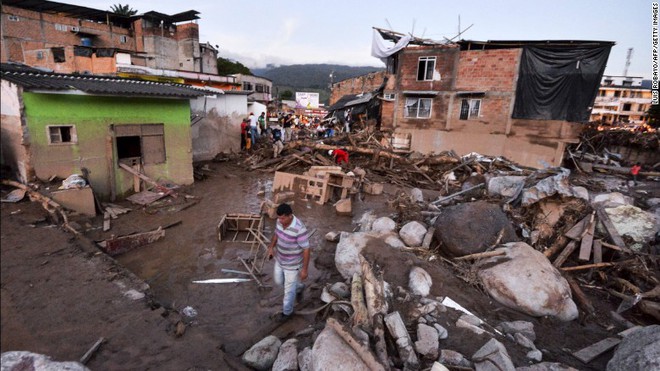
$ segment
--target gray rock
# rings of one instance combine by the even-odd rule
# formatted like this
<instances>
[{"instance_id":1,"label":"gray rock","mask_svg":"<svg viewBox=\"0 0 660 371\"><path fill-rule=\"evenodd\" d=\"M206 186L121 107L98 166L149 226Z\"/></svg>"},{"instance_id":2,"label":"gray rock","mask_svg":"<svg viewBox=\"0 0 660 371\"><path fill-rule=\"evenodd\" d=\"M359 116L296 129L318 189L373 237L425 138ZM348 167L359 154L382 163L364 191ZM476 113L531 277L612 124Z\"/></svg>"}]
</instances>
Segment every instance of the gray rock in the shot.
<instances>
[{"instance_id":1,"label":"gray rock","mask_svg":"<svg viewBox=\"0 0 660 371\"><path fill-rule=\"evenodd\" d=\"M298 366L300 370L301 371L312 371L312 351L310 347L305 347L302 351L298 353Z\"/></svg>"},{"instance_id":2,"label":"gray rock","mask_svg":"<svg viewBox=\"0 0 660 371\"><path fill-rule=\"evenodd\" d=\"M298 353L297 349L298 339L292 338L285 341L280 347L278 355L272 367L272 371L298 371Z\"/></svg>"},{"instance_id":3,"label":"gray rock","mask_svg":"<svg viewBox=\"0 0 660 371\"><path fill-rule=\"evenodd\" d=\"M499 206L482 201L469 203L465 203L445 208L435 221L435 239L440 242L444 251L453 256L460 256L482 252L497 240L499 232L505 229L500 243L519 241L509 220Z\"/></svg>"},{"instance_id":4,"label":"gray rock","mask_svg":"<svg viewBox=\"0 0 660 371\"><path fill-rule=\"evenodd\" d=\"M360 231L363 232L371 231L373 222L377 219L377 215L376 217L374 210L370 210L366 212L355 222L360 225Z\"/></svg>"},{"instance_id":5,"label":"gray rock","mask_svg":"<svg viewBox=\"0 0 660 371\"><path fill-rule=\"evenodd\" d=\"M346 298L350 297L351 291L351 289L346 283L342 282L336 282L330 287L329 291L337 296L337 297L342 298Z\"/></svg>"},{"instance_id":6,"label":"gray rock","mask_svg":"<svg viewBox=\"0 0 660 371\"><path fill-rule=\"evenodd\" d=\"M483 321L477 317L473 315L465 314L463 314L459 319L464 321L475 326L479 326L484 323L483 322Z\"/></svg>"},{"instance_id":7,"label":"gray rock","mask_svg":"<svg viewBox=\"0 0 660 371\"><path fill-rule=\"evenodd\" d=\"M402 249L407 247L405 243L398 237L398 234L389 234L385 237L384 241L388 246L393 248L396 249Z\"/></svg>"},{"instance_id":8,"label":"gray rock","mask_svg":"<svg viewBox=\"0 0 660 371\"><path fill-rule=\"evenodd\" d=\"M526 354L526 358L527 358L536 362L540 362L542 360L542 356L543 356L541 351L537 349L535 349L530 351Z\"/></svg>"},{"instance_id":9,"label":"gray rock","mask_svg":"<svg viewBox=\"0 0 660 371\"><path fill-rule=\"evenodd\" d=\"M446 328L437 323L436 323L433 325L436 330L437 330L438 334L438 338L441 340L448 338L448 332Z\"/></svg>"},{"instance_id":10,"label":"gray rock","mask_svg":"<svg viewBox=\"0 0 660 371\"><path fill-rule=\"evenodd\" d=\"M414 343L416 352L420 354L424 358L430 360L437 359L438 355L439 348L438 331L433 327L420 323L417 327L417 341Z\"/></svg>"},{"instance_id":11,"label":"gray rock","mask_svg":"<svg viewBox=\"0 0 660 371\"><path fill-rule=\"evenodd\" d=\"M536 341L536 336L534 330L534 326L531 322L525 321L512 321L510 322L503 322L499 324L496 328L500 331L506 334L512 334L519 333L523 334L527 338L532 341Z\"/></svg>"},{"instance_id":12,"label":"gray rock","mask_svg":"<svg viewBox=\"0 0 660 371\"><path fill-rule=\"evenodd\" d=\"M420 223L416 221L412 221L407 223L400 229L399 234L404 243L408 246L413 247L418 247L422 245L425 235L427 231L426 227Z\"/></svg>"},{"instance_id":13,"label":"gray rock","mask_svg":"<svg viewBox=\"0 0 660 371\"><path fill-rule=\"evenodd\" d=\"M563 321L570 321L577 318L578 314L577 308L571 297L571 290L567 282L543 254L523 242L506 244L503 248L497 249L505 252L505 256L501 256L484 260L484 267L478 270L477 274L489 294L498 302L510 308L516 309L533 316L553 316Z\"/></svg>"},{"instance_id":14,"label":"gray rock","mask_svg":"<svg viewBox=\"0 0 660 371\"><path fill-rule=\"evenodd\" d=\"M410 190L410 196L412 200L412 201L417 202L423 203L424 201L424 197L422 191L418 188L414 188Z\"/></svg>"},{"instance_id":15,"label":"gray rock","mask_svg":"<svg viewBox=\"0 0 660 371\"><path fill-rule=\"evenodd\" d=\"M365 232L350 233L342 231L340 240L336 248L335 257L335 264L338 271L345 279L352 278L354 272L361 274L361 268L359 259L359 255L362 250L373 237Z\"/></svg>"},{"instance_id":16,"label":"gray rock","mask_svg":"<svg viewBox=\"0 0 660 371\"><path fill-rule=\"evenodd\" d=\"M660 325L651 325L631 333L622 340L607 365L606 371L648 370L656 370L660 369Z\"/></svg>"},{"instance_id":17,"label":"gray rock","mask_svg":"<svg viewBox=\"0 0 660 371\"><path fill-rule=\"evenodd\" d=\"M446 349L442 349L439 356L438 361L443 364L460 367L470 368L474 367L473 366L472 362L460 353L455 351Z\"/></svg>"},{"instance_id":18,"label":"gray rock","mask_svg":"<svg viewBox=\"0 0 660 371\"><path fill-rule=\"evenodd\" d=\"M409 287L412 292L416 295L425 296L429 295L432 284L432 279L430 275L423 269L419 267L413 267L409 274Z\"/></svg>"},{"instance_id":19,"label":"gray rock","mask_svg":"<svg viewBox=\"0 0 660 371\"><path fill-rule=\"evenodd\" d=\"M282 342L275 336L271 335L266 337L254 345L243 354L242 359L243 363L257 370L269 370L275 362Z\"/></svg>"},{"instance_id":20,"label":"gray rock","mask_svg":"<svg viewBox=\"0 0 660 371\"><path fill-rule=\"evenodd\" d=\"M312 350L312 370L367 370L368 367L346 342L336 334L336 332L327 326L319 335L314 343Z\"/></svg>"},{"instance_id":21,"label":"gray rock","mask_svg":"<svg viewBox=\"0 0 660 371\"><path fill-rule=\"evenodd\" d=\"M515 333L514 336L515 341L520 345L527 348L532 350L536 350L536 347L534 343L524 335L520 333Z\"/></svg>"},{"instance_id":22,"label":"gray rock","mask_svg":"<svg viewBox=\"0 0 660 371\"><path fill-rule=\"evenodd\" d=\"M472 360L474 363L476 371L514 371L515 369L514 365L504 345L495 339L491 339L472 356Z\"/></svg>"},{"instance_id":23,"label":"gray rock","mask_svg":"<svg viewBox=\"0 0 660 371\"><path fill-rule=\"evenodd\" d=\"M569 366L564 365L560 363L544 362L538 363L533 365L521 367L516 368L516 371L578 371L578 370Z\"/></svg>"},{"instance_id":24,"label":"gray rock","mask_svg":"<svg viewBox=\"0 0 660 371\"><path fill-rule=\"evenodd\" d=\"M340 238L341 233L339 232L331 231L326 234L325 237L326 240L332 242L338 242Z\"/></svg>"},{"instance_id":25,"label":"gray rock","mask_svg":"<svg viewBox=\"0 0 660 371\"><path fill-rule=\"evenodd\" d=\"M387 232L394 231L396 228L396 222L390 218L388 217L382 217L375 219L372 224L372 230L377 231L382 231Z\"/></svg>"},{"instance_id":26,"label":"gray rock","mask_svg":"<svg viewBox=\"0 0 660 371\"><path fill-rule=\"evenodd\" d=\"M0 363L2 371L21 370L37 370L60 371L90 371L89 369L79 362L60 362L52 361L50 357L45 355L24 351L9 351L1 354L0 359Z\"/></svg>"}]
</instances>

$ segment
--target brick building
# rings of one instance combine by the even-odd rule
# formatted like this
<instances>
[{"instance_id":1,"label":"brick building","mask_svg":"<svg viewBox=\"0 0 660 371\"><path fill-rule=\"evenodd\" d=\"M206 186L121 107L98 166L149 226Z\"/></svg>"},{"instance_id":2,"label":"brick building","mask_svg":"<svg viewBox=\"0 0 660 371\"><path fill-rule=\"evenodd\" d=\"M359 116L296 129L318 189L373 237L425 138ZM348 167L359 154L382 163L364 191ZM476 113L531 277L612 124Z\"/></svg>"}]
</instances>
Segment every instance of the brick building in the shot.
<instances>
[{"instance_id":1,"label":"brick building","mask_svg":"<svg viewBox=\"0 0 660 371\"><path fill-rule=\"evenodd\" d=\"M132 16L124 16L106 11L79 6L48 1L16 0L3 0L2 5L2 40L0 62L18 62L29 66L45 68L60 73L80 73L117 75L134 78L144 78L166 82L187 83L227 89L240 89L234 78L217 75L217 51L210 43L199 43L199 29L196 22L199 12L192 10L170 15L152 11Z\"/></svg>"},{"instance_id":2,"label":"brick building","mask_svg":"<svg viewBox=\"0 0 660 371\"><path fill-rule=\"evenodd\" d=\"M587 122L605 66L613 42L587 41L462 41L455 43L438 42L426 39L412 38L408 44L385 58L387 79L381 98L379 127L410 138L410 149L424 153L452 150L461 155L473 152L494 156L504 156L523 165L541 167L545 164L557 166L561 163L566 144L577 141L581 122ZM396 42L406 35L387 30L374 29L382 38Z\"/></svg>"}]
</instances>

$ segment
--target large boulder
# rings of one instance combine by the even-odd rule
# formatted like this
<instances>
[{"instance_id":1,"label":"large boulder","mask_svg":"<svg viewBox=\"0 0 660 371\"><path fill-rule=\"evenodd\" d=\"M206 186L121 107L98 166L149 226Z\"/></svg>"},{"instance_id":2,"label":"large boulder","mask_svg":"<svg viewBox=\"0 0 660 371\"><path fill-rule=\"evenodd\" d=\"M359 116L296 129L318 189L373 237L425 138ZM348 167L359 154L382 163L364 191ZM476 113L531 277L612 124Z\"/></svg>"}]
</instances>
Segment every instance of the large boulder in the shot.
<instances>
[{"instance_id":1,"label":"large boulder","mask_svg":"<svg viewBox=\"0 0 660 371\"><path fill-rule=\"evenodd\" d=\"M390 232L395 230L396 228L396 223L395 221L388 217L380 217L373 221L372 226L372 230L377 231Z\"/></svg>"},{"instance_id":2,"label":"large boulder","mask_svg":"<svg viewBox=\"0 0 660 371\"><path fill-rule=\"evenodd\" d=\"M500 231L504 230L500 243L519 241L517 237L511 223L499 206L482 201L461 204L443 209L435 223L435 239L441 242L442 248L448 254L454 256L462 256L482 252L496 241Z\"/></svg>"},{"instance_id":3,"label":"large boulder","mask_svg":"<svg viewBox=\"0 0 660 371\"><path fill-rule=\"evenodd\" d=\"M430 275L423 269L419 267L413 267L409 274L409 287L415 295L419 295L424 297L429 295L432 284L432 279Z\"/></svg>"},{"instance_id":4,"label":"large boulder","mask_svg":"<svg viewBox=\"0 0 660 371\"><path fill-rule=\"evenodd\" d=\"M321 332L315 341L312 350L312 370L367 370L368 367L349 345L331 328L326 326Z\"/></svg>"},{"instance_id":5,"label":"large boulder","mask_svg":"<svg viewBox=\"0 0 660 371\"><path fill-rule=\"evenodd\" d=\"M507 243L505 247L497 249L505 252L504 258L501 256L485 259L482 266L477 273L487 292L498 302L508 307L519 310L533 316L553 316L563 321L570 321L578 317L577 308L571 297L571 290L567 282L544 255L525 243Z\"/></svg>"},{"instance_id":6,"label":"large boulder","mask_svg":"<svg viewBox=\"0 0 660 371\"><path fill-rule=\"evenodd\" d=\"M613 356L607 364L607 371L647 370L660 370L660 325L652 325L633 332L624 338L618 346Z\"/></svg>"},{"instance_id":7,"label":"large boulder","mask_svg":"<svg viewBox=\"0 0 660 371\"><path fill-rule=\"evenodd\" d=\"M491 195L498 195L507 198L511 198L517 195L521 191L524 186L525 180L528 177L522 176L504 176L500 177L494 177L488 180L488 193Z\"/></svg>"},{"instance_id":8,"label":"large boulder","mask_svg":"<svg viewBox=\"0 0 660 371\"><path fill-rule=\"evenodd\" d=\"M367 246L368 243L374 239L371 234L364 232L358 232L354 233L342 232L341 235L340 240L336 248L335 257L335 264L338 271L345 279L352 278L354 273L358 273L361 274L361 267L359 259L359 256L363 248Z\"/></svg>"},{"instance_id":9,"label":"large boulder","mask_svg":"<svg viewBox=\"0 0 660 371\"><path fill-rule=\"evenodd\" d=\"M7 352L4 352L0 357L1 370L37 370L70 371L89 371L89 369L79 362L68 361L70 362L60 362L54 361L48 356L43 355L26 351L11 351Z\"/></svg>"},{"instance_id":10,"label":"large boulder","mask_svg":"<svg viewBox=\"0 0 660 371\"><path fill-rule=\"evenodd\" d=\"M658 222L653 214L631 205L624 205L616 207L604 209L618 233L622 236L626 235L632 238L636 242L630 246L634 250L640 250L645 242L653 239L658 230Z\"/></svg>"},{"instance_id":11,"label":"large boulder","mask_svg":"<svg viewBox=\"0 0 660 371\"><path fill-rule=\"evenodd\" d=\"M272 371L298 371L298 353L297 349L298 339L292 338L285 341L280 347L278 355L272 367Z\"/></svg>"}]
</instances>

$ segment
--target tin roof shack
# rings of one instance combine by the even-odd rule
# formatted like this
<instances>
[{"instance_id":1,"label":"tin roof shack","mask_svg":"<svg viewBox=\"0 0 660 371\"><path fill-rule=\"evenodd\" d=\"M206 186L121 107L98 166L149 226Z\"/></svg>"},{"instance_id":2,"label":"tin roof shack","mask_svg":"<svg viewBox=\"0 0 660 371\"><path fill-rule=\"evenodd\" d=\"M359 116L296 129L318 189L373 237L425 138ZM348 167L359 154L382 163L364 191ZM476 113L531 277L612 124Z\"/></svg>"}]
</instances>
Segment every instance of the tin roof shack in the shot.
<instances>
[{"instance_id":1,"label":"tin roof shack","mask_svg":"<svg viewBox=\"0 0 660 371\"><path fill-rule=\"evenodd\" d=\"M393 47L380 49L382 53L371 52L386 62L389 78L383 93L381 113L381 128L411 134L411 150L427 153L453 150L462 155L473 152L494 156L503 156L526 166L541 167L545 164L560 165L566 144L577 142L581 123L587 122L613 42L591 41L476 41L444 42L415 38L388 30L375 29L374 46L384 39L399 43Z\"/></svg>"},{"instance_id":2,"label":"tin roof shack","mask_svg":"<svg viewBox=\"0 0 660 371\"><path fill-rule=\"evenodd\" d=\"M193 183L192 152L189 99L204 95L205 91L187 86L108 77L67 75L21 70L2 64L1 71L2 102L1 107L2 154L5 164L11 167L21 181L46 180L54 176L65 178L72 174L81 174L84 168L88 170L88 180L102 199L121 197L133 189L133 175L119 167L119 163L140 164L142 173L155 181L162 180L184 185Z\"/></svg>"}]
</instances>

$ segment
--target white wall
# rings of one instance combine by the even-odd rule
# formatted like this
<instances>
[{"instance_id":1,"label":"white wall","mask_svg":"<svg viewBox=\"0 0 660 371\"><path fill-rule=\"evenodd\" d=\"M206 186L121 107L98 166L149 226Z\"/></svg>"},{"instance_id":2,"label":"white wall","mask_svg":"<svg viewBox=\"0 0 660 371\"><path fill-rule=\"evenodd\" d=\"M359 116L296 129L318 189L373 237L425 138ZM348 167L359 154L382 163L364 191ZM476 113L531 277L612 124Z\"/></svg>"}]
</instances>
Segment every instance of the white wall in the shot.
<instances>
[{"instance_id":1,"label":"white wall","mask_svg":"<svg viewBox=\"0 0 660 371\"><path fill-rule=\"evenodd\" d=\"M193 146L193 161L204 161L212 159L219 153L240 152L240 124L248 115L247 95L229 94L219 94L215 97L203 97L191 100L191 113L203 118L199 121L193 116L191 131Z\"/></svg>"},{"instance_id":2,"label":"white wall","mask_svg":"<svg viewBox=\"0 0 660 371\"><path fill-rule=\"evenodd\" d=\"M23 145L23 127L21 117L20 89L14 84L2 79L1 84L0 115L0 143L1 151L0 164L10 166L20 182L28 182L28 158L26 149Z\"/></svg>"}]
</instances>

